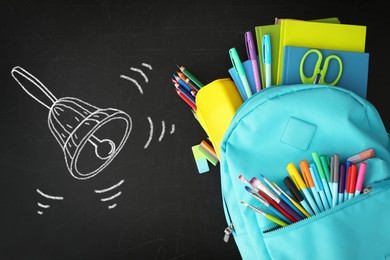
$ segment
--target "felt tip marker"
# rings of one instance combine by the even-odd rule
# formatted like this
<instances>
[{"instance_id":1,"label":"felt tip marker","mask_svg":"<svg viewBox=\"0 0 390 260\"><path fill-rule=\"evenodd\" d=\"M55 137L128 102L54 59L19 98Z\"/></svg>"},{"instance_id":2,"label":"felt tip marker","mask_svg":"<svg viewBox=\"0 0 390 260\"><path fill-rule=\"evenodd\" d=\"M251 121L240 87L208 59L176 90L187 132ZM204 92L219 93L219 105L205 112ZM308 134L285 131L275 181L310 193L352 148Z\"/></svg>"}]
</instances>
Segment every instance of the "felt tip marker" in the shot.
<instances>
[{"instance_id":1,"label":"felt tip marker","mask_svg":"<svg viewBox=\"0 0 390 260\"><path fill-rule=\"evenodd\" d=\"M350 167L352 163L350 161L346 161L345 164L345 182L344 197L344 201L347 201L348 199L348 191L347 193L348 186L349 182L348 184L348 179L349 167Z\"/></svg>"},{"instance_id":2,"label":"felt tip marker","mask_svg":"<svg viewBox=\"0 0 390 260\"><path fill-rule=\"evenodd\" d=\"M322 166L322 164L319 156L317 152L315 151L313 152L312 153L312 157L313 159L320 177L320 179L322 183L324 192L326 196L326 197L328 204L323 206L327 209L330 207L328 206L332 204L332 198L330 190L328 183L326 179L325 172Z\"/></svg>"},{"instance_id":3,"label":"felt tip marker","mask_svg":"<svg viewBox=\"0 0 390 260\"><path fill-rule=\"evenodd\" d=\"M247 52L248 59L251 61L252 65L252 69L256 88L256 92L261 91L262 87L259 70L258 58L256 52L255 40L251 31L247 31L244 35L245 39L245 44Z\"/></svg>"},{"instance_id":4,"label":"felt tip marker","mask_svg":"<svg viewBox=\"0 0 390 260\"><path fill-rule=\"evenodd\" d=\"M339 178L338 195L338 202L339 204L343 202L344 200L345 182L346 169L345 164L340 164L339 174Z\"/></svg>"},{"instance_id":5,"label":"felt tip marker","mask_svg":"<svg viewBox=\"0 0 390 260\"><path fill-rule=\"evenodd\" d=\"M359 165L359 169L357 177L356 185L355 190L355 196L358 196L361 192L363 185L365 175L366 171L366 166L368 165L364 162L361 162Z\"/></svg>"},{"instance_id":6,"label":"felt tip marker","mask_svg":"<svg viewBox=\"0 0 390 260\"><path fill-rule=\"evenodd\" d=\"M271 38L269 34L265 34L262 39L262 61L265 67L265 87L270 87L272 84L272 57L271 42Z\"/></svg>"},{"instance_id":7,"label":"felt tip marker","mask_svg":"<svg viewBox=\"0 0 390 260\"><path fill-rule=\"evenodd\" d=\"M321 211L323 211L330 208L324 192L323 185L317 171L316 165L312 162L310 163L309 164L309 169L312 177L315 184L316 190L318 193L320 197L322 203L319 203L318 207L319 207Z\"/></svg>"},{"instance_id":8,"label":"felt tip marker","mask_svg":"<svg viewBox=\"0 0 390 260\"><path fill-rule=\"evenodd\" d=\"M321 155L320 158L321 164L324 171L325 177L327 182L329 183L330 181L330 176L331 168L328 162L328 156L324 155Z\"/></svg>"},{"instance_id":9,"label":"felt tip marker","mask_svg":"<svg viewBox=\"0 0 390 260\"><path fill-rule=\"evenodd\" d=\"M309 203L310 206L316 214L319 213L319 210L310 193L307 188L298 171L294 164L291 161L287 166L286 168L292 179L296 185L298 189L302 191L304 196Z\"/></svg>"},{"instance_id":10,"label":"felt tip marker","mask_svg":"<svg viewBox=\"0 0 390 260\"><path fill-rule=\"evenodd\" d=\"M240 78L244 88L246 95L247 98L250 98L252 95L252 91L249 84L244 68L237 52L236 48L231 48L229 51L229 53L231 60L233 66Z\"/></svg>"},{"instance_id":11,"label":"felt tip marker","mask_svg":"<svg viewBox=\"0 0 390 260\"><path fill-rule=\"evenodd\" d=\"M310 215L314 215L315 214L304 198L303 196L295 185L291 178L288 176L284 178L283 182L286 187L290 192L293 196L302 206Z\"/></svg>"},{"instance_id":12,"label":"felt tip marker","mask_svg":"<svg viewBox=\"0 0 390 260\"><path fill-rule=\"evenodd\" d=\"M332 198L332 207L334 207L337 205L338 201L338 195L339 177L339 169L340 167L339 156L338 154L334 154L332 157L332 170L331 168L332 176L331 184Z\"/></svg>"},{"instance_id":13,"label":"felt tip marker","mask_svg":"<svg viewBox=\"0 0 390 260\"><path fill-rule=\"evenodd\" d=\"M311 190L311 194L313 195L314 199L319 211L323 211L324 209L318 192L316 188L315 183L310 172L309 165L309 164L306 160L302 160L299 165L306 184Z\"/></svg>"},{"instance_id":14,"label":"felt tip marker","mask_svg":"<svg viewBox=\"0 0 390 260\"><path fill-rule=\"evenodd\" d=\"M351 164L351 165L349 168L348 175L348 179L347 183L348 187L347 190L348 196L348 200L352 198L354 196L355 192L356 183L357 173L357 165L355 164Z\"/></svg>"}]
</instances>

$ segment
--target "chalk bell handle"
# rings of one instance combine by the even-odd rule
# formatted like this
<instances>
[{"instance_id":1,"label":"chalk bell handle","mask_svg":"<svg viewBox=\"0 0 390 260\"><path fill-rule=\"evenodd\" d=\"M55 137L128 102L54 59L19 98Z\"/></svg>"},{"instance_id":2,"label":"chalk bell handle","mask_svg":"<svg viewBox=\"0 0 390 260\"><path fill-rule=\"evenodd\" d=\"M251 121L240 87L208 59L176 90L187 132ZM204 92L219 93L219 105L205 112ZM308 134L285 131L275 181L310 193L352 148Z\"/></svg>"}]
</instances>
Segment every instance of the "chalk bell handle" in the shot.
<instances>
[{"instance_id":1,"label":"chalk bell handle","mask_svg":"<svg viewBox=\"0 0 390 260\"><path fill-rule=\"evenodd\" d=\"M12 69L11 74L12 76L18 83L23 89L24 91L38 102L47 108L50 109L52 105L57 99L44 85L43 83L38 80L35 76L28 72L24 69L18 66L17 66ZM22 76L23 77L34 85L44 93L51 102L50 105L46 103L39 99L35 96L29 91L27 89L23 84L19 81L18 76Z\"/></svg>"}]
</instances>

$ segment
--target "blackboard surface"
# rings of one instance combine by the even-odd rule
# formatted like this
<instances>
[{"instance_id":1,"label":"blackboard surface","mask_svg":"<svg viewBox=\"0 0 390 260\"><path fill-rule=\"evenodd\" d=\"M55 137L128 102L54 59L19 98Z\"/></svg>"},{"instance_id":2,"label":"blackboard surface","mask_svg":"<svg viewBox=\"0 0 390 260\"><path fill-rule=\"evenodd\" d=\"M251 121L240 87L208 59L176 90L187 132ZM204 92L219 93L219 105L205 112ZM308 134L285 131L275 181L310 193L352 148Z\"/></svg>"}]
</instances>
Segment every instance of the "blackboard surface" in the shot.
<instances>
[{"instance_id":1,"label":"blackboard surface","mask_svg":"<svg viewBox=\"0 0 390 260\"><path fill-rule=\"evenodd\" d=\"M378 109L388 129L390 125L390 116L388 112L388 96L383 94L388 86L388 63L390 59L387 37L390 33L388 25L389 5L386 1L321 2L311 1L143 1L1 1L0 6L0 69L1 89L0 200L2 207L0 241L0 259L241 259L234 241L223 242L225 223L220 192L219 168L212 166L210 172L199 175L190 148L207 137L185 103L179 99L173 88L171 77L177 70L176 64L186 66L205 83L230 76L227 71L231 65L227 50L235 46L241 55L246 55L242 34L258 25L272 24L275 17L306 19L337 17L344 23L367 25L366 52L370 53L368 98ZM95 168L67 170L72 160L65 161L64 149L54 135L61 134L61 126L49 123L61 117L61 113L50 116L48 109L25 92L11 75L11 70L18 65L36 77L56 99L71 97L86 103L79 103L79 107L89 104L99 109L111 108L124 112L100 129L120 141L129 132L128 138L114 159L95 175L88 175ZM35 84L25 82L31 94L50 103ZM80 155L79 163L94 155L93 142L87 142L89 154ZM76 102L73 98L65 107L65 111ZM118 131L110 127L120 120ZM125 120L127 114L131 119L131 124ZM76 127L68 122L69 127Z\"/></svg>"}]
</instances>

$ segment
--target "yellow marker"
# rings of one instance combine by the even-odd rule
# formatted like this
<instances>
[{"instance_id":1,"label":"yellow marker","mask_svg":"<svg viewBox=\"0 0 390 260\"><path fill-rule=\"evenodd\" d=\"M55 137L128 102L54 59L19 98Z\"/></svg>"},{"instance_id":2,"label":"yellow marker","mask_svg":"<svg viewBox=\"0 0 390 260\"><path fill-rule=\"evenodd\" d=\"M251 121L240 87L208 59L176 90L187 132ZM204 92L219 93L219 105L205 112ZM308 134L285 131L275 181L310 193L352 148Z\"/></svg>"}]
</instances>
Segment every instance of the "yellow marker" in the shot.
<instances>
[{"instance_id":1,"label":"yellow marker","mask_svg":"<svg viewBox=\"0 0 390 260\"><path fill-rule=\"evenodd\" d=\"M303 180L294 164L292 162L288 164L286 168L294 182L299 190L303 190L302 191L307 201L309 202L310 206L316 214L320 212L320 211L318 207L308 190Z\"/></svg>"}]
</instances>

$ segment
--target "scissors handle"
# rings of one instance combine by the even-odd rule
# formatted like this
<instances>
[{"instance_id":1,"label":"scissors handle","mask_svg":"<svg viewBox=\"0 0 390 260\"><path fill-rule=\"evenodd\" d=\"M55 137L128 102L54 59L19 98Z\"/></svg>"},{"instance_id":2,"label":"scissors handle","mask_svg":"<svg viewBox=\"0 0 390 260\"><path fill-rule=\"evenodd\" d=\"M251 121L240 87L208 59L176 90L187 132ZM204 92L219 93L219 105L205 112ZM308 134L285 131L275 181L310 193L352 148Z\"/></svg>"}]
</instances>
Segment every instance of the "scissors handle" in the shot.
<instances>
[{"instance_id":1,"label":"scissors handle","mask_svg":"<svg viewBox=\"0 0 390 260\"><path fill-rule=\"evenodd\" d=\"M324 62L324 65L320 73L321 75L319 83L321 84L325 84L333 86L335 86L338 82L342 74L343 67L341 59L336 55L331 55L327 56ZM325 76L327 72L329 65L329 64L332 59L336 60L338 62L339 66L338 74L335 80L329 83L325 81Z\"/></svg>"},{"instance_id":2,"label":"scissors handle","mask_svg":"<svg viewBox=\"0 0 390 260\"><path fill-rule=\"evenodd\" d=\"M319 72L320 72L320 68L322 60L322 55L320 51L316 49L311 49L307 51L302 58L300 64L300 76L303 84L313 84L315 81L317 77ZM315 64L315 66L313 70L313 74L311 76L307 76L304 72L304 66L306 59L311 53L313 53L317 54L317 60Z\"/></svg>"}]
</instances>

